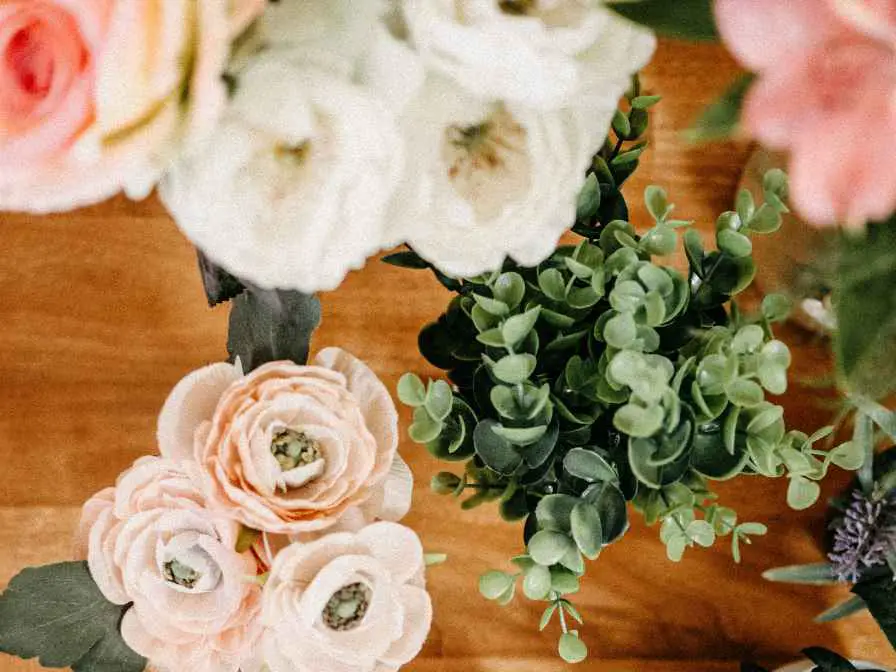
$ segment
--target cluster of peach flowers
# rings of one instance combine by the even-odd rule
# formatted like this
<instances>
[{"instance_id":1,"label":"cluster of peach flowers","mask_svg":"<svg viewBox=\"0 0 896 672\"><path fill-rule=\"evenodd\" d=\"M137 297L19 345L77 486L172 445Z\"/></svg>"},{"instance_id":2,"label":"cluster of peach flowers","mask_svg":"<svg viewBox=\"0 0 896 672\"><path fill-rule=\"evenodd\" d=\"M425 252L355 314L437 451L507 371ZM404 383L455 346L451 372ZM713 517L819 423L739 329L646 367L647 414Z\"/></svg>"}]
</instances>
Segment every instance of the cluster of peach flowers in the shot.
<instances>
[{"instance_id":1,"label":"cluster of peach flowers","mask_svg":"<svg viewBox=\"0 0 896 672\"><path fill-rule=\"evenodd\" d=\"M412 484L409 470L397 454L397 412L386 387L364 363L336 347L322 350L309 365L272 361L243 376L238 364L216 363L187 375L172 391L161 412L158 425L160 456L142 457L110 487L96 494L84 505L77 543L102 594L113 603L129 606L120 626L124 641L156 670L208 672L381 672L396 670L418 654L431 626L432 608L424 582L424 554L417 534L396 522L409 510Z\"/></svg>"}]
</instances>

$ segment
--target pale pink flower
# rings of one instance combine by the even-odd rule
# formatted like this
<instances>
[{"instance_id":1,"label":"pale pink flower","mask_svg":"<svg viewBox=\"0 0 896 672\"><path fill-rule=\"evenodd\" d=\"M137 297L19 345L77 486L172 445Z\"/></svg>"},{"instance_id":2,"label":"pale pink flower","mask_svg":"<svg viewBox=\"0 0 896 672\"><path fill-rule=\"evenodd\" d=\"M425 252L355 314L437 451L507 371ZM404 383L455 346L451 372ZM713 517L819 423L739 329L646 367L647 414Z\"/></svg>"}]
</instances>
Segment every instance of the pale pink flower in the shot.
<instances>
[{"instance_id":1,"label":"pale pink flower","mask_svg":"<svg viewBox=\"0 0 896 672\"><path fill-rule=\"evenodd\" d=\"M229 53L231 33L253 16L254 8L244 0L235 4L232 18L226 0L8 0L0 3L0 209L42 212L69 209L102 200L123 189L133 198L145 197L178 153L194 146L214 128L227 96L221 76Z\"/></svg>"},{"instance_id":2,"label":"pale pink flower","mask_svg":"<svg viewBox=\"0 0 896 672\"><path fill-rule=\"evenodd\" d=\"M85 504L76 540L80 558L85 556L92 576L106 598L116 604L133 603L122 620L121 633L128 646L160 668L198 672L235 672L251 656L259 634L260 589L254 580L258 567L252 555L236 553L239 524L208 508L187 471L192 463L149 457L141 459L120 476L115 487L103 490Z\"/></svg>"},{"instance_id":3,"label":"pale pink flower","mask_svg":"<svg viewBox=\"0 0 896 672\"><path fill-rule=\"evenodd\" d=\"M339 348L322 350L308 367L284 361L265 364L244 377L230 364L215 364L192 373L174 388L160 413L158 439L164 457L195 459L202 487L210 503L251 528L271 533L295 535L314 533L335 527L355 529L377 518L399 520L410 507L412 481L406 467L396 455L398 441L396 408L386 388L364 363Z\"/></svg>"},{"instance_id":4,"label":"pale pink flower","mask_svg":"<svg viewBox=\"0 0 896 672\"><path fill-rule=\"evenodd\" d=\"M791 198L802 215L819 226L840 223L861 226L868 220L887 218L896 207L896 0L718 0L715 5L719 28L729 48L744 65L760 75L748 96L743 114L745 128L771 148L791 150Z\"/></svg>"},{"instance_id":5,"label":"pale pink flower","mask_svg":"<svg viewBox=\"0 0 896 672\"><path fill-rule=\"evenodd\" d=\"M396 523L381 522L369 526L358 533L335 533L308 544L295 544L279 552L264 588L262 618L265 629L255 665L247 665L247 672L267 668L272 672L382 672L396 670L418 655L429 631L432 618L431 602L424 586L424 559L421 543L413 531Z\"/></svg>"}]
</instances>

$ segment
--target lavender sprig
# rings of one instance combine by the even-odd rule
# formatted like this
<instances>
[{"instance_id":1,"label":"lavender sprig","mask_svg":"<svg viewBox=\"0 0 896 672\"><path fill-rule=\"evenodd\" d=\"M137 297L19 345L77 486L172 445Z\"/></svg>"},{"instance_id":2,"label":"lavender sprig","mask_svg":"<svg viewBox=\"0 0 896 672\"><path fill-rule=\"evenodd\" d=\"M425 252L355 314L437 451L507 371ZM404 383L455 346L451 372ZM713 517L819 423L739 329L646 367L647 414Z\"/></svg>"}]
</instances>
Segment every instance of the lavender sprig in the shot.
<instances>
[{"instance_id":1,"label":"lavender sprig","mask_svg":"<svg viewBox=\"0 0 896 672\"><path fill-rule=\"evenodd\" d=\"M834 575L842 582L857 583L868 569L887 564L887 556L896 552L896 496L892 493L882 498L876 499L869 498L860 489L852 492L852 501L846 509L842 518L837 521L834 531L833 550L828 556L832 566Z\"/></svg>"}]
</instances>

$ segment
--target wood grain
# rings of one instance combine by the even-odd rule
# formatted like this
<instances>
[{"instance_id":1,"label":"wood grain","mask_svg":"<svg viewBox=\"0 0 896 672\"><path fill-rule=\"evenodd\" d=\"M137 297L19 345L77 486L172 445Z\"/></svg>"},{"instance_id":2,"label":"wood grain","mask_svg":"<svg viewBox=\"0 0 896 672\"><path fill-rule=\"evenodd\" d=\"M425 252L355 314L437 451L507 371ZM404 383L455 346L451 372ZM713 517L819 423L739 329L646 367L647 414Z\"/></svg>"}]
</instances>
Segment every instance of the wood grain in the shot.
<instances>
[{"instance_id":1,"label":"wood grain","mask_svg":"<svg viewBox=\"0 0 896 672\"><path fill-rule=\"evenodd\" d=\"M155 451L154 420L167 392L185 373L224 356L226 309L209 310L204 303L192 249L154 199L139 204L118 199L96 207L48 218L0 214L3 259L0 263L0 438L0 586L24 565L70 558L70 538L80 503L142 454ZM684 672L737 670L735 662L748 656L770 664L792 659L800 648L817 643L894 665L896 659L868 617L861 616L824 628L811 622L813 616L843 596L843 591L766 584L758 575L765 567L818 560L824 521L823 506L800 514L787 510L783 482L747 479L718 488L723 500L747 518L768 523L772 533L747 550L744 565L734 566L725 547L689 552L681 565L668 563L656 531L636 523L624 542L607 550L591 568L577 603L587 622L583 632L593 657L582 669L619 672ZM412 466L418 486L408 523L420 531L428 550L448 552L451 561L429 573L437 619L422 656L406 669L418 672L567 669L554 656L555 632L537 633L538 605L521 600L505 609L478 598L476 579L485 569L502 566L521 545L519 528L500 522L493 508L466 513L429 492L426 483L439 466L415 445L405 441L401 451ZM690 148L679 134L737 73L734 64L718 47L663 44L644 78L647 88L666 97L654 116L650 149L628 191L634 204L647 183L663 183L678 206L676 214L707 227L730 203L750 148L743 142ZM391 388L405 370L435 376L416 351L418 328L439 314L448 296L427 274L404 271L374 261L323 298L325 316L314 346L339 345L366 359ZM784 400L791 425L808 430L828 420L823 395L796 384ZM793 328L784 334L797 355L794 370L797 379L817 377L828 367L826 346ZM0 656L0 672L40 669L35 665ZM847 481L838 474L825 487L830 495ZM646 217L640 204L633 209L636 222Z\"/></svg>"}]
</instances>

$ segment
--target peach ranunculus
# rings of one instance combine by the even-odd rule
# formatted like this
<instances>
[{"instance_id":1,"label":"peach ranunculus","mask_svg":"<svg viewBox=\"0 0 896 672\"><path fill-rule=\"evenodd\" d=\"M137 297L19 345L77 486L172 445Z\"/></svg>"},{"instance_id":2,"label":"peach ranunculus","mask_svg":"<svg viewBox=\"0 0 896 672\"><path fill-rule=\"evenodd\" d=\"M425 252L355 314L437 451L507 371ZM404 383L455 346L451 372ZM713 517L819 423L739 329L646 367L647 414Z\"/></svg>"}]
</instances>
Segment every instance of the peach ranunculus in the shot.
<instances>
[{"instance_id":1,"label":"peach ranunculus","mask_svg":"<svg viewBox=\"0 0 896 672\"><path fill-rule=\"evenodd\" d=\"M896 208L896 0L718 0L715 5L718 25L723 38L736 57L759 76L746 101L743 116L745 128L766 145L791 151L791 198L802 215L819 226L840 223L859 226L870 220L887 218Z\"/></svg>"},{"instance_id":2,"label":"peach ranunculus","mask_svg":"<svg viewBox=\"0 0 896 672\"><path fill-rule=\"evenodd\" d=\"M129 647L149 660L156 669L201 672L235 672L251 657L259 635L260 588L254 580L258 566L253 556L235 551L240 524L208 508L187 471L193 464L154 457L142 458L120 476L115 487L103 490L85 504L77 537L78 553L87 560L91 575L106 598L116 604L134 603L125 613L120 630Z\"/></svg>"},{"instance_id":3,"label":"peach ranunculus","mask_svg":"<svg viewBox=\"0 0 896 672\"><path fill-rule=\"evenodd\" d=\"M214 128L227 96L222 76L229 53L232 32L248 22L261 9L255 0L0 0L0 209L45 212L70 209L102 200L123 189L134 199L146 196L177 154L195 145Z\"/></svg>"},{"instance_id":4,"label":"peach ranunculus","mask_svg":"<svg viewBox=\"0 0 896 672\"><path fill-rule=\"evenodd\" d=\"M175 387L160 413L158 435L160 450L165 457L196 460L203 490L213 505L252 529L295 537L334 529L356 529L377 518L395 521L403 517L410 505L412 483L408 469L397 455L398 434L396 408L386 388L366 364L339 348L327 348L319 353L310 366L302 366L286 361L267 363L243 377L238 368L226 363L215 364L190 374Z\"/></svg>"},{"instance_id":5,"label":"peach ranunculus","mask_svg":"<svg viewBox=\"0 0 896 672\"><path fill-rule=\"evenodd\" d=\"M420 541L413 531L396 523L382 522L370 525L358 533L335 533L306 544L295 544L280 552L275 560L263 592L262 621L265 627L257 661L246 670L267 669L273 672L384 672L396 670L419 654L430 628L433 613L430 599L424 587L424 558Z\"/></svg>"}]
</instances>

